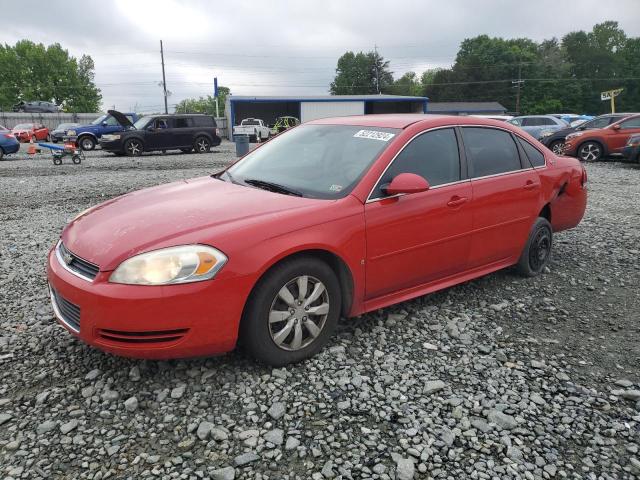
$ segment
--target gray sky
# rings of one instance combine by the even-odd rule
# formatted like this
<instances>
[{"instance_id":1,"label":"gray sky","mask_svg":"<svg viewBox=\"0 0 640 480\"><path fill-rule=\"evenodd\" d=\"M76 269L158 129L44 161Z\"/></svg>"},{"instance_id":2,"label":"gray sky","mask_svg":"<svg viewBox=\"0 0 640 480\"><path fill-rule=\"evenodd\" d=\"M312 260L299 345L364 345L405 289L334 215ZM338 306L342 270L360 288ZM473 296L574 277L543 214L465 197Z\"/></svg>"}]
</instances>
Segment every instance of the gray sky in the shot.
<instances>
[{"instance_id":1,"label":"gray sky","mask_svg":"<svg viewBox=\"0 0 640 480\"><path fill-rule=\"evenodd\" d=\"M122 0L104 1L84 0L72 8L68 1L53 0L37 2L36 14L24 15L24 3L1 0L2 17L17 20L1 23L0 42L12 44L23 38L47 44L58 42L74 56L90 54L96 63L96 82L103 94L103 106L124 110L159 111L162 103L159 39L164 41L167 82L171 95L169 103L174 104L184 98L212 94L214 75L236 95L267 95L326 94L333 78L338 57L347 50L369 51L377 44L380 53L391 62L391 68L397 78L410 69L419 73L428 68L451 65L461 40L480 34L509 38L526 37L536 40L562 36L572 30L590 30L594 24L615 19L629 36L640 36L640 0L615 0L608 3L601 0L540 0L532 1L500 0L392 1L338 0L297 1L276 0L215 2L202 0Z\"/></svg>"}]
</instances>

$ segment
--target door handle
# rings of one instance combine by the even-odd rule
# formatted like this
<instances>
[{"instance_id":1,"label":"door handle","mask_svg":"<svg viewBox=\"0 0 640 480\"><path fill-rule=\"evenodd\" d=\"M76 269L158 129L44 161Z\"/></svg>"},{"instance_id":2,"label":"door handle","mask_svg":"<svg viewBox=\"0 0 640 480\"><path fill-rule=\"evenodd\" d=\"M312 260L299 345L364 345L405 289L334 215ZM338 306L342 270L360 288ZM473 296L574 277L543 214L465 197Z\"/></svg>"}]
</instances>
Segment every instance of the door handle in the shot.
<instances>
[{"instance_id":1,"label":"door handle","mask_svg":"<svg viewBox=\"0 0 640 480\"><path fill-rule=\"evenodd\" d=\"M535 182L531 180L528 180L525 185L524 188L526 190L531 190L535 189L539 187L539 183Z\"/></svg>"},{"instance_id":2,"label":"door handle","mask_svg":"<svg viewBox=\"0 0 640 480\"><path fill-rule=\"evenodd\" d=\"M460 206L469 200L465 197L453 196L447 204L447 206L454 208Z\"/></svg>"}]
</instances>

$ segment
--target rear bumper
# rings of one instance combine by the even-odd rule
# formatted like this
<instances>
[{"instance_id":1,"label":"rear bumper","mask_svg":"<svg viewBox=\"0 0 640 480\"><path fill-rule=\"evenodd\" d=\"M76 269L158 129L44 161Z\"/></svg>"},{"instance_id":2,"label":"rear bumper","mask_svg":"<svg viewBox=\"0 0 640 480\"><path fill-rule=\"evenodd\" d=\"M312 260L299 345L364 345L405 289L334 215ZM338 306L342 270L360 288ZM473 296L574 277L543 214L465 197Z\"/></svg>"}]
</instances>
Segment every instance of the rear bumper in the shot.
<instances>
[{"instance_id":1,"label":"rear bumper","mask_svg":"<svg viewBox=\"0 0 640 480\"><path fill-rule=\"evenodd\" d=\"M252 280L249 276L231 278L223 281L216 280L169 286L138 286L108 283L109 272L99 272L94 281L88 281L73 274L63 267L52 248L48 257L47 275L52 294L53 309L59 323L72 334L86 343L106 352L131 358L161 359L184 358L220 354L235 348L240 320L246 299L252 287Z\"/></svg>"},{"instance_id":2,"label":"rear bumper","mask_svg":"<svg viewBox=\"0 0 640 480\"><path fill-rule=\"evenodd\" d=\"M20 149L20 143L18 142L14 142L16 143L12 143L0 145L5 154L10 154L18 152Z\"/></svg>"}]
</instances>

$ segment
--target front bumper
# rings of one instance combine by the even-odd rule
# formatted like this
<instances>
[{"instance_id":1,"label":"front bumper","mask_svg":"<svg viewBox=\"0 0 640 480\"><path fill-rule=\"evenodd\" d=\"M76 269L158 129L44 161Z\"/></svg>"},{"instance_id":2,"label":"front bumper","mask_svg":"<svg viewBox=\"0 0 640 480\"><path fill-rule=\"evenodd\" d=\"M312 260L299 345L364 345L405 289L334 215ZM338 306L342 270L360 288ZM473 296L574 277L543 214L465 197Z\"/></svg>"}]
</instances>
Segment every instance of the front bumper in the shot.
<instances>
[{"instance_id":1,"label":"front bumper","mask_svg":"<svg viewBox=\"0 0 640 480\"><path fill-rule=\"evenodd\" d=\"M124 152L123 146L123 142L120 140L113 140L109 141L101 139L99 140L99 144L103 151L104 150L110 152L120 153Z\"/></svg>"},{"instance_id":2,"label":"front bumper","mask_svg":"<svg viewBox=\"0 0 640 480\"><path fill-rule=\"evenodd\" d=\"M230 351L235 347L241 315L253 282L250 276L233 277L222 281L217 279L189 284L165 286L141 286L114 284L107 282L111 272L101 272L91 281L78 277L61 265L53 247L48 256L47 276L51 290L54 313L59 323L84 342L106 352L131 358L161 359L184 358L220 354Z\"/></svg>"},{"instance_id":3,"label":"front bumper","mask_svg":"<svg viewBox=\"0 0 640 480\"><path fill-rule=\"evenodd\" d=\"M569 139L571 140L566 140L564 145L563 154L569 156L574 156L574 158L577 154L578 139Z\"/></svg>"},{"instance_id":4,"label":"front bumper","mask_svg":"<svg viewBox=\"0 0 640 480\"><path fill-rule=\"evenodd\" d=\"M621 153L624 157L627 160L636 162L640 162L640 145L632 146L628 145L622 148Z\"/></svg>"}]
</instances>

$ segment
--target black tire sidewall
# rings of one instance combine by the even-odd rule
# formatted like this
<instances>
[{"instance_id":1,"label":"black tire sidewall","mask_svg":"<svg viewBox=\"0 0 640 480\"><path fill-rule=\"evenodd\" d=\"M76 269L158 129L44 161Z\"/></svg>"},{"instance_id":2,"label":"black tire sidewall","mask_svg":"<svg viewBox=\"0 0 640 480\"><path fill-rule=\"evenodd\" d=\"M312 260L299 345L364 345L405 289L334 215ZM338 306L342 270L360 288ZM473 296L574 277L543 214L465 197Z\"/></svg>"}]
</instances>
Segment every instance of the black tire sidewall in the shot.
<instances>
[{"instance_id":1,"label":"black tire sidewall","mask_svg":"<svg viewBox=\"0 0 640 480\"><path fill-rule=\"evenodd\" d=\"M79 147L83 150L91 151L95 149L96 143L90 136L84 136L86 137L81 137L78 139L78 143ZM83 144L88 139L91 143L91 148L85 148Z\"/></svg>"},{"instance_id":2,"label":"black tire sidewall","mask_svg":"<svg viewBox=\"0 0 640 480\"><path fill-rule=\"evenodd\" d=\"M141 156L143 148L142 142L136 139L131 139L126 141L124 145L124 149L125 155L130 157ZM139 153L135 154L129 152L129 145L132 143L137 143L139 146Z\"/></svg>"},{"instance_id":3,"label":"black tire sidewall","mask_svg":"<svg viewBox=\"0 0 640 480\"><path fill-rule=\"evenodd\" d=\"M275 366L281 366L301 361L314 355L326 344L332 335L340 316L341 308L341 296L340 285L337 277L330 266L318 259L307 257L301 257L284 261L267 272L254 288L247 302L241 322L240 331L240 344L255 358L261 362ZM301 275L310 275L317 278L325 285L329 298L330 309L322 331L315 341L303 349L295 351L286 351L276 346L271 337L268 320L270 308L275 297L280 289L290 281Z\"/></svg>"},{"instance_id":4,"label":"black tire sidewall","mask_svg":"<svg viewBox=\"0 0 640 480\"><path fill-rule=\"evenodd\" d=\"M595 142L589 141L588 141L580 145L580 146L578 150L578 156L582 161L587 162L596 162L602 159L603 155L603 149L601 145ZM597 147L600 151L598 157L592 160L587 160L583 158L581 154L583 149L588 145L593 145Z\"/></svg>"},{"instance_id":5,"label":"black tire sidewall","mask_svg":"<svg viewBox=\"0 0 640 480\"><path fill-rule=\"evenodd\" d=\"M210 151L211 147L211 142L207 137L201 136L197 137L194 143L194 149L196 153L207 153ZM204 151L200 150L198 145L202 140L206 141L208 146L207 147Z\"/></svg>"},{"instance_id":6,"label":"black tire sidewall","mask_svg":"<svg viewBox=\"0 0 640 480\"><path fill-rule=\"evenodd\" d=\"M537 276L544 271L544 269L548 264L552 256L553 250L553 230L551 225L547 219L542 217L538 217L531 228L530 233L517 265L518 271L523 275L529 277ZM550 243L550 249L546 259L539 269L535 270L531 267L529 255L534 240L540 229L547 229L549 233Z\"/></svg>"}]
</instances>

